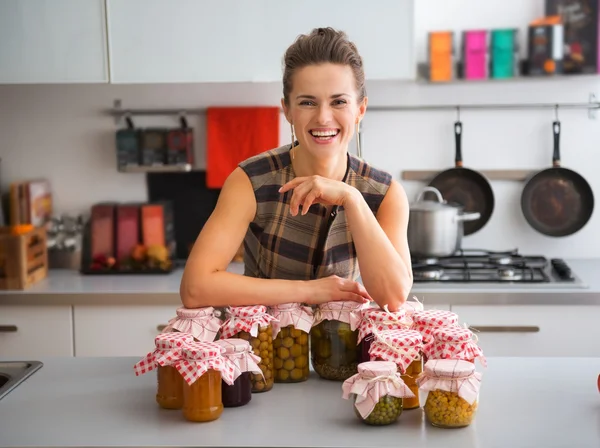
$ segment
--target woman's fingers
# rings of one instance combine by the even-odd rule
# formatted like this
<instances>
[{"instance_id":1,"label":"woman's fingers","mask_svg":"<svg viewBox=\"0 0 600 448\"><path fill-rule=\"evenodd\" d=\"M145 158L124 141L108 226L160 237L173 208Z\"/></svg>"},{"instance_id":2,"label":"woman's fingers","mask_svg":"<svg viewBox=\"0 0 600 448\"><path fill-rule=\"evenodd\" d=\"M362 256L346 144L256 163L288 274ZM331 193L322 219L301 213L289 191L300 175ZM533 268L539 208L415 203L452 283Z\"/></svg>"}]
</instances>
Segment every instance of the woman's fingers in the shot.
<instances>
[{"instance_id":1,"label":"woman's fingers","mask_svg":"<svg viewBox=\"0 0 600 448\"><path fill-rule=\"evenodd\" d=\"M373 300L369 294L362 284L358 282L351 280L347 279L343 287L343 290L349 292L356 294L370 301Z\"/></svg>"},{"instance_id":2,"label":"woman's fingers","mask_svg":"<svg viewBox=\"0 0 600 448\"><path fill-rule=\"evenodd\" d=\"M309 191L309 192L306 196L302 204L302 215L306 215L307 214L310 207L314 202L317 197L319 196L317 191L313 189Z\"/></svg>"},{"instance_id":3,"label":"woman's fingers","mask_svg":"<svg viewBox=\"0 0 600 448\"><path fill-rule=\"evenodd\" d=\"M307 177L297 177L283 185L279 190L280 193L284 193L292 189L293 189L304 182L309 178Z\"/></svg>"},{"instance_id":4,"label":"woman's fingers","mask_svg":"<svg viewBox=\"0 0 600 448\"><path fill-rule=\"evenodd\" d=\"M290 204L290 211L293 217L298 214L300 205L303 204L305 197L309 194L313 187L313 181L307 181L295 187Z\"/></svg>"},{"instance_id":5,"label":"woman's fingers","mask_svg":"<svg viewBox=\"0 0 600 448\"><path fill-rule=\"evenodd\" d=\"M360 303L367 303L370 301L361 295L355 293L349 292L343 292L339 300L342 301L352 301Z\"/></svg>"}]
</instances>

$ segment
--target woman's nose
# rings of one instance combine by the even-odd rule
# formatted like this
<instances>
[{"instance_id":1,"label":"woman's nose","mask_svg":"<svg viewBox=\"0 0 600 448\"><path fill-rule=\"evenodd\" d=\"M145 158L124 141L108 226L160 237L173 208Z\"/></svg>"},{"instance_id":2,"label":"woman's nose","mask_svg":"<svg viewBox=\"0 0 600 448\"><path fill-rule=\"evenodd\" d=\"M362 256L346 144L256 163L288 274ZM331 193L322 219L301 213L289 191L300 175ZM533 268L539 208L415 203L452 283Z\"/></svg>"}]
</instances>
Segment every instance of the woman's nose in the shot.
<instances>
[{"instance_id":1,"label":"woman's nose","mask_svg":"<svg viewBox=\"0 0 600 448\"><path fill-rule=\"evenodd\" d=\"M318 110L318 115L317 119L319 124L326 124L330 122L331 120L332 115L332 111L329 105L321 105Z\"/></svg>"}]
</instances>

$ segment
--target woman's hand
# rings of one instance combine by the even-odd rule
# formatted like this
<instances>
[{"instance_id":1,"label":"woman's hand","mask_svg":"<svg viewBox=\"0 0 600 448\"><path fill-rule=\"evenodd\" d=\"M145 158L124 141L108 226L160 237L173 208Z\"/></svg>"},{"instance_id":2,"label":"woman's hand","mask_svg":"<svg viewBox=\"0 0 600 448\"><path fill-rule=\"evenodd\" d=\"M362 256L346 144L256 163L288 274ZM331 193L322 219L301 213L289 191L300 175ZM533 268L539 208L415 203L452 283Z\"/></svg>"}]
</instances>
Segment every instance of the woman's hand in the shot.
<instances>
[{"instance_id":1,"label":"woman's hand","mask_svg":"<svg viewBox=\"0 0 600 448\"><path fill-rule=\"evenodd\" d=\"M327 277L316 280L312 280L308 282L309 288L308 298L305 303L318 305L319 304L334 301L353 301L361 303L369 303L372 299L362 284L352 280L339 277L335 275Z\"/></svg>"},{"instance_id":2,"label":"woman's hand","mask_svg":"<svg viewBox=\"0 0 600 448\"><path fill-rule=\"evenodd\" d=\"M317 203L325 205L342 205L358 191L354 188L343 182L329 179L317 175L306 177L298 177L287 183L280 188L279 192L284 193L290 190L294 190L290 204L290 212L293 217L298 214L300 205L302 208L302 215L306 214L312 204Z\"/></svg>"}]
</instances>

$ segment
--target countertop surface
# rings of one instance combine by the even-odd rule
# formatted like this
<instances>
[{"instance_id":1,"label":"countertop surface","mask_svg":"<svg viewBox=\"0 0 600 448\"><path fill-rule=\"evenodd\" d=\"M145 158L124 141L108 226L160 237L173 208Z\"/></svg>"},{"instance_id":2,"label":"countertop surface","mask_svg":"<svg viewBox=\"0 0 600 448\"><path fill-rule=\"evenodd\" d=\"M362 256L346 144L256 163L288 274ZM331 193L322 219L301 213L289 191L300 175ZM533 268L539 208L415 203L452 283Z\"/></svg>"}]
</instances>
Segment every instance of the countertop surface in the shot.
<instances>
[{"instance_id":1,"label":"countertop surface","mask_svg":"<svg viewBox=\"0 0 600 448\"><path fill-rule=\"evenodd\" d=\"M45 366L0 401L0 447L117 447L150 447L159 446L182 447L361 447L457 447L599 448L600 444L600 395L597 388L597 379L600 372L600 358L488 358L488 368L484 371L478 412L473 425L460 429L441 429L430 426L421 409L404 411L396 423L385 427L369 427L358 420L353 411L351 401L342 400L341 383L328 381L312 376L306 383L277 385L269 392L254 395L250 403L243 407L225 409L220 419L209 423L192 423L185 420L180 411L161 410L155 402L156 377L154 372L138 377L134 376L132 367L138 358L65 358L61 359L41 359Z\"/></svg>"},{"instance_id":2,"label":"countertop surface","mask_svg":"<svg viewBox=\"0 0 600 448\"><path fill-rule=\"evenodd\" d=\"M160 275L83 275L73 270L51 270L47 278L23 291L0 291L0 304L46 304L50 305L103 304L180 305L179 287L183 269L179 268L168 274ZM600 305L600 259L566 259L574 274L581 280L581 284L533 283L529 284L489 283L425 283L415 282L411 294L427 305L478 305L482 304L495 305L517 304L526 305ZM243 273L243 263L231 263L226 270L239 274Z\"/></svg>"}]
</instances>

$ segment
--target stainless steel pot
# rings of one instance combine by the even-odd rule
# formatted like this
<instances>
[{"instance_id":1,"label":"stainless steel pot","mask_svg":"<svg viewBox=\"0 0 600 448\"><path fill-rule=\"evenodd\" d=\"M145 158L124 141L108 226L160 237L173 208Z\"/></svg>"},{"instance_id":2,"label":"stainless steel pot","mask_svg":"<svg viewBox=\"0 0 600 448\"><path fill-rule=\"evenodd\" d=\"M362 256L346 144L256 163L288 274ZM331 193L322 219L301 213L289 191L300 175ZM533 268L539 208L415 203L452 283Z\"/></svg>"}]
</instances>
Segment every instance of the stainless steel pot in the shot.
<instances>
[{"instance_id":1,"label":"stainless steel pot","mask_svg":"<svg viewBox=\"0 0 600 448\"><path fill-rule=\"evenodd\" d=\"M413 257L442 257L451 255L461 248L462 240L464 233L463 222L475 220L480 218L480 213L463 213L461 207L447 204L438 189L431 187L425 187L418 196L416 202L411 204L407 234L410 252ZM434 192L438 201L423 200L423 195L427 192Z\"/></svg>"}]
</instances>

